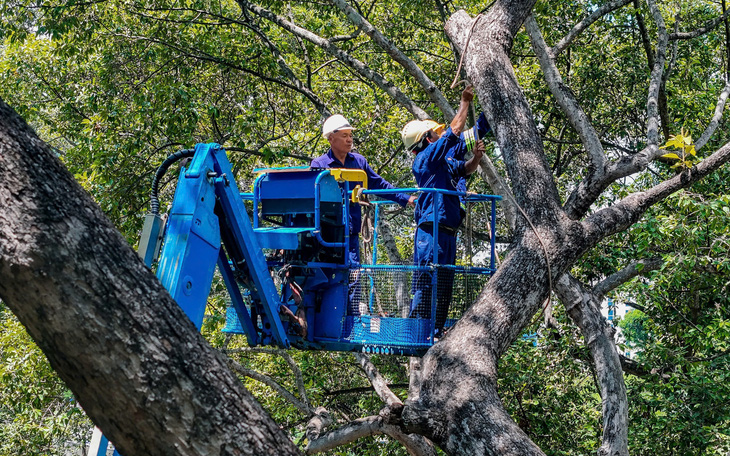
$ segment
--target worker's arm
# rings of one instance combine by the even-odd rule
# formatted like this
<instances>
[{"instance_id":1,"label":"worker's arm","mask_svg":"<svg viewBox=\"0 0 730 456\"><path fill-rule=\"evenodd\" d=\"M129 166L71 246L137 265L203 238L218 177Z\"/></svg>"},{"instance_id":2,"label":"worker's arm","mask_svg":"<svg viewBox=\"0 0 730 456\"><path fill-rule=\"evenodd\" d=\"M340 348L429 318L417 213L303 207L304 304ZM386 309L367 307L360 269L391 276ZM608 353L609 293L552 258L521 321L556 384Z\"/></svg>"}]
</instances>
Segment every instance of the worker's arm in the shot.
<instances>
[{"instance_id":1,"label":"worker's arm","mask_svg":"<svg viewBox=\"0 0 730 456\"><path fill-rule=\"evenodd\" d=\"M465 164L465 168L464 170L466 175L470 175L476 170L483 155L484 149L484 142L480 140L475 143L475 145L472 158L468 160Z\"/></svg>"},{"instance_id":2,"label":"worker's arm","mask_svg":"<svg viewBox=\"0 0 730 456\"><path fill-rule=\"evenodd\" d=\"M463 90L461 97L460 106L450 125L452 132L457 136L459 136L465 126L468 115L468 110L473 97L473 86L468 86Z\"/></svg>"}]
</instances>

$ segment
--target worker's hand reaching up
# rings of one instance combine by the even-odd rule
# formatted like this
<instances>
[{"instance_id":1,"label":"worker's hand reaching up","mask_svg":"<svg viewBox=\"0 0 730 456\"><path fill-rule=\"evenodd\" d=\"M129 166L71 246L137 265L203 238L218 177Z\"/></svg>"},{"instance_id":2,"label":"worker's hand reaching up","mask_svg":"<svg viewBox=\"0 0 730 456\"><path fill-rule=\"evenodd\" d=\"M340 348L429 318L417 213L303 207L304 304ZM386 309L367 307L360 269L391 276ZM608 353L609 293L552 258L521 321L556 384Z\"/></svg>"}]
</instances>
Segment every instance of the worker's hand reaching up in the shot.
<instances>
[{"instance_id":1,"label":"worker's hand reaching up","mask_svg":"<svg viewBox=\"0 0 730 456\"><path fill-rule=\"evenodd\" d=\"M461 98L461 102L466 103L467 103L467 105L473 100L474 92L473 86L469 85L462 91Z\"/></svg>"},{"instance_id":2,"label":"worker's hand reaching up","mask_svg":"<svg viewBox=\"0 0 730 456\"><path fill-rule=\"evenodd\" d=\"M473 98L473 86L467 86L462 93L460 105L456 114L450 124L452 131L455 135L459 135L463 131L468 115L468 109Z\"/></svg>"}]
</instances>

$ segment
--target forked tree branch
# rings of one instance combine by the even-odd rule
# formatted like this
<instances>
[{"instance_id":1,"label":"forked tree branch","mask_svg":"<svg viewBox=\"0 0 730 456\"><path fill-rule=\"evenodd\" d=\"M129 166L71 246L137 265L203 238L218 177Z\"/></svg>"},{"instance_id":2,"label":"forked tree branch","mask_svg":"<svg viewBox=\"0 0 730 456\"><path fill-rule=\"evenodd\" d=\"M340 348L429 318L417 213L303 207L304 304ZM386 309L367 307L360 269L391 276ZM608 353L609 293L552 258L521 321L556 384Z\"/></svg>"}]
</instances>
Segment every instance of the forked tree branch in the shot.
<instances>
[{"instance_id":1,"label":"forked tree branch","mask_svg":"<svg viewBox=\"0 0 730 456\"><path fill-rule=\"evenodd\" d=\"M611 206L603 208L586 218L582 223L587 238L596 241L623 230L635 223L644 213L649 208L654 204L682 188L686 188L718 169L730 160L730 141L695 166L685 170L673 177L643 192L637 192L630 195Z\"/></svg>"},{"instance_id":2,"label":"forked tree branch","mask_svg":"<svg viewBox=\"0 0 730 456\"><path fill-rule=\"evenodd\" d=\"M586 29L595 22L610 12L615 10L629 3L634 0L616 0L602 6L586 17L573 27L568 34L555 45L550 51L551 57L555 58L563 51Z\"/></svg>"},{"instance_id":3,"label":"forked tree branch","mask_svg":"<svg viewBox=\"0 0 730 456\"><path fill-rule=\"evenodd\" d=\"M364 78L372 82L385 93L418 118L427 118L429 115L399 89L379 73L373 70L363 62L355 58L335 45L332 41L321 37L310 31L297 25L270 11L246 0L236 0L243 11L247 10L277 25L287 31L316 45L329 54L335 57L346 66Z\"/></svg>"},{"instance_id":4,"label":"forked tree branch","mask_svg":"<svg viewBox=\"0 0 730 456\"><path fill-rule=\"evenodd\" d=\"M599 179L591 181L586 180L582 181L566 201L564 208L569 217L577 219L583 216L598 196L614 181L645 169L653 156L658 155L654 150L661 151L653 145L630 157L625 157L607 164L605 174ZM719 96L713 117L704 132L695 144L696 150L703 148L715 132L721 120L725 106L730 95L730 81L728 81Z\"/></svg>"},{"instance_id":5,"label":"forked tree branch","mask_svg":"<svg viewBox=\"0 0 730 456\"><path fill-rule=\"evenodd\" d=\"M647 0L658 29L658 41L656 53L651 60L653 64L647 101L647 148L631 157L625 157L606 166L606 172L599 179L587 180L582 181L566 201L564 208L569 217L577 219L583 216L598 196L615 180L643 170L652 161L659 157L664 152L658 147L659 141L659 99L662 83L668 43L668 36L663 19L653 0ZM727 85L720 95L713 119L708 127L697 142L700 147L705 145L716 129L719 123L730 89Z\"/></svg>"},{"instance_id":6,"label":"forked tree branch","mask_svg":"<svg viewBox=\"0 0 730 456\"><path fill-rule=\"evenodd\" d=\"M371 38L371 40L386 52L391 58L402 66L415 80L420 85L431 100L443 113L448 123L454 116L455 112L442 93L430 78L424 73L422 69L389 40L376 28L345 1L343 0L329 0L334 4L347 16L349 20ZM424 116L421 120L428 118Z\"/></svg>"}]
</instances>

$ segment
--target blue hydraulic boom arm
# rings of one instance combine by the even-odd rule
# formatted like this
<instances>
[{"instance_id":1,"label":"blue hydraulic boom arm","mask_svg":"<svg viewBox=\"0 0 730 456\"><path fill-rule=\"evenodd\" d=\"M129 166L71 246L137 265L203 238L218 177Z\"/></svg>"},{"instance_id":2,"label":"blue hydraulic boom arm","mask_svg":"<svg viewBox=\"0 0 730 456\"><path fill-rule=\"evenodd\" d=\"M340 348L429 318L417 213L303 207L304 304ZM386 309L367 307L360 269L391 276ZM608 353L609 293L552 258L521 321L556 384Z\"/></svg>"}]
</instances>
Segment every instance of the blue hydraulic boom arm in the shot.
<instances>
[{"instance_id":1,"label":"blue hydraulic boom arm","mask_svg":"<svg viewBox=\"0 0 730 456\"><path fill-rule=\"evenodd\" d=\"M174 152L159 167L153 183L151 210L146 219L138 250L146 265L151 267L161 244L162 250L157 266L157 277L199 330L202 326L208 298L217 266L231 299L223 332L245 335L250 346L273 345L311 350L352 351L421 356L442 336L438 331L452 327L495 269L495 206L500 197L492 195L471 195L439 189L412 189L367 190L367 174L360 169L331 169L295 167L259 169L251 194L240 193L224 149L219 144L197 144L194 149ZM372 241L372 264L360 264L351 258L350 251L359 248L358 230L350 226L350 210L360 210L358 203L370 204L361 195L386 196L397 192L432 193L436 198L464 196L469 203L491 202L489 266L465 264L438 264L437 248L428 262L414 261L410 264L377 264L377 222ZM182 166L167 222L158 213L157 184L172 163L191 156L189 166ZM88 454L105 455L108 442L97 428ZM434 212L432 237L438 238L441 228ZM374 201L376 223L380 206L389 202ZM250 217L244 204L247 198L254 204ZM278 290L271 275L276 275L280 283ZM451 305L439 305L447 297Z\"/></svg>"},{"instance_id":2,"label":"blue hydraulic boom arm","mask_svg":"<svg viewBox=\"0 0 730 456\"><path fill-rule=\"evenodd\" d=\"M286 348L290 344L279 317L280 299L253 229L224 150L217 144L198 144L190 166L181 170L177 188L167 224L165 239L156 274L175 300L197 327L201 327L215 269L218 266L244 329L250 345L273 344ZM260 312L262 324L258 328L245 305L237 280L247 282L253 304L252 311Z\"/></svg>"}]
</instances>

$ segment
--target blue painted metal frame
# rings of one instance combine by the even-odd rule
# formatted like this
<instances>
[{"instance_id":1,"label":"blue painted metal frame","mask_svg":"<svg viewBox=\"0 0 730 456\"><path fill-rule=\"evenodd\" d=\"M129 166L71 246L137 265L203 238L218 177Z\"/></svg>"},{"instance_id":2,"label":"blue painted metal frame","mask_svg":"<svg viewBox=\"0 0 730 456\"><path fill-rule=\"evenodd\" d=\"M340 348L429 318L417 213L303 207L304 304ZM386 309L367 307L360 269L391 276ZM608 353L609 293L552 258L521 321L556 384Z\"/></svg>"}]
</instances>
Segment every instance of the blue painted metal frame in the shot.
<instances>
[{"instance_id":1,"label":"blue painted metal frame","mask_svg":"<svg viewBox=\"0 0 730 456\"><path fill-rule=\"evenodd\" d=\"M257 343L271 343L287 348L290 344L279 315L280 300L236 185L229 162L223 149L217 144L196 144L195 154L189 168L181 171L171 210L164 244L158 267L157 275L176 301L197 327L201 327L205 308L216 264L221 270L224 280L251 342ZM266 331L262 331L261 340L247 311L231 269L231 264L245 263L245 273L256 291L255 296L257 306L261 309ZM229 248L242 258L228 258L221 249L221 231L232 244ZM215 213L216 202L219 206L223 221Z\"/></svg>"},{"instance_id":2,"label":"blue painted metal frame","mask_svg":"<svg viewBox=\"0 0 730 456\"><path fill-rule=\"evenodd\" d=\"M322 312L316 316L314 334L306 340L291 339L295 345L304 348L344 351L360 350L375 353L392 353L410 355L421 355L432 345L435 328L435 320L389 317L384 318L373 315L348 316L342 313L342 309L331 312ZM363 193L380 196L402 192L433 193L436 199L442 198L444 194L465 196L468 202L491 202L492 208L490 267L484 268L438 264L436 255L429 266L405 265L377 265L377 248L373 249L372 265L363 265L360 270L413 272L429 270L450 269L457 273L476 275L491 275L494 271L495 205L500 196L463 194L457 192L435 189L406 188L390 190L364 190ZM327 292L321 300L332 306L332 300L347 300L346 289L347 272L352 265L315 262L308 262L304 268L334 271L330 285L334 293ZM259 223L258 207L267 196L262 195L262 185L265 178L262 174L256 179L252 193L240 196L254 200L254 226L259 227L254 230L260 237L268 234L267 229L284 236L288 227L262 228ZM321 230L320 184L323 179L330 179L328 170L322 170L313 181L314 193L314 207L307 210L314 211L314 227L307 228L312 232ZM341 225L348 220L349 195L342 193ZM374 308L374 277L368 273L371 294L367 304L372 315ZM231 332L245 332L232 314L227 326ZM343 247L347 242L326 242L320 236L316 239L324 247ZM286 188L275 188L275 199L290 191L307 191L301 188ZM275 173L314 171L304 168L268 170ZM432 286L432 315L435 315L436 295L437 286ZM383 204L395 204L390 201L373 201L376 207L375 218L379 217L379 206ZM282 301L286 301L286 288L282 287ZM270 267L279 268L283 263L270 263ZM292 201L292 212L297 213L296 203ZM374 242L377 247L377 230L374 230ZM344 323L340 329L340 317ZM437 280L435 273L432 280ZM434 223L437 231L438 224Z\"/></svg>"}]
</instances>

